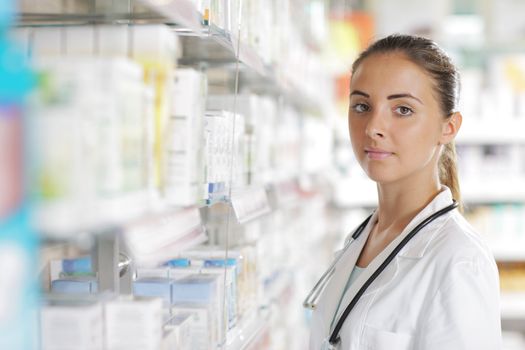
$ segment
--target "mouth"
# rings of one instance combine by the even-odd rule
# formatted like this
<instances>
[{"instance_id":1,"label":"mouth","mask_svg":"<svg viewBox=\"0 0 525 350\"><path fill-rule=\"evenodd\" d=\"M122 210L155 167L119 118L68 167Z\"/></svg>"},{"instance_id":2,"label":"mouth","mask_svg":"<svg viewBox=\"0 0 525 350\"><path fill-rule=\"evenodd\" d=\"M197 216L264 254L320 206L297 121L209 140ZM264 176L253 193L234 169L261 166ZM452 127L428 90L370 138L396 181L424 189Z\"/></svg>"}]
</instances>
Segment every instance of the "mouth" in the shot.
<instances>
[{"instance_id":1,"label":"mouth","mask_svg":"<svg viewBox=\"0 0 525 350\"><path fill-rule=\"evenodd\" d=\"M367 154L368 159L379 160L385 159L393 155L393 153L391 152L386 151L377 149L370 149L366 148L365 151L366 155Z\"/></svg>"}]
</instances>

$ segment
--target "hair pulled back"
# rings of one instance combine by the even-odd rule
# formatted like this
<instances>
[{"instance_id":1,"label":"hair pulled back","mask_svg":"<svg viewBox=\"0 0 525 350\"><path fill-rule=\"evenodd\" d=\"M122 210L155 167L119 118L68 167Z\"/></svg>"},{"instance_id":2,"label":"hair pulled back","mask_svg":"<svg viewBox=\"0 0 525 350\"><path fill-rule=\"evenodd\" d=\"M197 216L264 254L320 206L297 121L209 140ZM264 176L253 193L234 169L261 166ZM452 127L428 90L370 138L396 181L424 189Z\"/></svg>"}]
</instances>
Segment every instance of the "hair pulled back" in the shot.
<instances>
[{"instance_id":1,"label":"hair pulled back","mask_svg":"<svg viewBox=\"0 0 525 350\"><path fill-rule=\"evenodd\" d=\"M426 71L433 81L435 97L441 109L444 118L450 118L453 113L457 111L457 105L459 100L460 80L459 73L456 67L448 56L434 41L418 36L393 34L375 42L359 55L352 65L352 73L354 73L361 63L368 57L375 54L379 54L397 52L404 54L408 59ZM453 141L445 145L439 160L439 176L441 183L450 188L453 196L459 202L461 202L461 197L456 160L456 155L455 144Z\"/></svg>"}]
</instances>

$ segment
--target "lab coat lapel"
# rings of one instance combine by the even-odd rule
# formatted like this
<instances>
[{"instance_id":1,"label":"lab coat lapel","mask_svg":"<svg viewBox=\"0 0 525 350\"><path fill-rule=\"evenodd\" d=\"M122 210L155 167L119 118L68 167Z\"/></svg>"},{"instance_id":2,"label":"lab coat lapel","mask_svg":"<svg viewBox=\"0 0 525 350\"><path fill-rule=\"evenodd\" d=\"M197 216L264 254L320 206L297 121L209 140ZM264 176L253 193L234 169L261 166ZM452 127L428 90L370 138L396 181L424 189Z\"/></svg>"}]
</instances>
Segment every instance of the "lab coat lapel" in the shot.
<instances>
[{"instance_id":1,"label":"lab coat lapel","mask_svg":"<svg viewBox=\"0 0 525 350\"><path fill-rule=\"evenodd\" d=\"M397 238L393 241L374 259L349 288L342 299L341 306L337 316L337 321L344 311L359 290L385 260L388 256L395 248L410 232L414 228L427 217L441 209L452 202L452 197L449 189L444 185L442 192L437 195L432 202L413 218ZM435 235L423 235L424 231L431 229L435 232L434 228L447 218L441 217L430 224L427 228L420 232L402 249L398 255L385 269L367 289L363 295L371 293L386 285L394 278L397 273L399 264L399 256L421 258L429 242ZM369 222L375 223L377 219L377 211ZM353 265L350 267L353 269L359 253L357 253ZM363 246L360 246L359 252L360 252ZM367 236L370 230L368 227Z\"/></svg>"},{"instance_id":2,"label":"lab coat lapel","mask_svg":"<svg viewBox=\"0 0 525 350\"><path fill-rule=\"evenodd\" d=\"M324 317L329 326L333 316L337 310L336 309L351 272L354 267L367 239L374 222L377 221L375 212L360 236L350 244L341 259L336 266L334 273L324 293L331 293L320 298L326 303L323 308L325 317Z\"/></svg>"},{"instance_id":3,"label":"lab coat lapel","mask_svg":"<svg viewBox=\"0 0 525 350\"><path fill-rule=\"evenodd\" d=\"M385 260L388 256L395 248L402 238L398 237L373 260L372 260L368 266L359 276L348 289L343 298L341 304L336 320L339 320L341 315L361 288L366 282ZM394 259L380 275L367 289L364 294L365 295L373 292L379 288L387 284L396 274L398 267L397 259ZM355 262L352 268L353 269Z\"/></svg>"}]
</instances>

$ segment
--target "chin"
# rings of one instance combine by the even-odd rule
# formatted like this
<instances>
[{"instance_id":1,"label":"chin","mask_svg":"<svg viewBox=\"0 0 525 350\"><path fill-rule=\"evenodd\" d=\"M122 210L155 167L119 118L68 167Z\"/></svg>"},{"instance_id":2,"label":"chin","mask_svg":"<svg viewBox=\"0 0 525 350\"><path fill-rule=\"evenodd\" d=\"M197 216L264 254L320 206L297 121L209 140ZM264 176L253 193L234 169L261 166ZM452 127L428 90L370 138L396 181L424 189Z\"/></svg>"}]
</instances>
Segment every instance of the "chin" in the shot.
<instances>
[{"instance_id":1,"label":"chin","mask_svg":"<svg viewBox=\"0 0 525 350\"><path fill-rule=\"evenodd\" d=\"M394 175L391 171L389 172L384 170L378 171L380 170L374 170L366 169L365 172L369 179L377 183L389 183L398 180L398 177Z\"/></svg>"}]
</instances>

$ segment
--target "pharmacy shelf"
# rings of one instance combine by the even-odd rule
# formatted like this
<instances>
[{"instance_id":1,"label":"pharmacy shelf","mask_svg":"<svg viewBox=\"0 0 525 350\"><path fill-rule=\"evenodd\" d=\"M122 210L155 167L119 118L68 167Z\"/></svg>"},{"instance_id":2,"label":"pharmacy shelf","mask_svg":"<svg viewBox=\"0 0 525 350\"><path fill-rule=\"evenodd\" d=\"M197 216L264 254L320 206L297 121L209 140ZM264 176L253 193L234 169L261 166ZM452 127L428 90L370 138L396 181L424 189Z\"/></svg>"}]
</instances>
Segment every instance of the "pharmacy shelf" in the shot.
<instances>
[{"instance_id":1,"label":"pharmacy shelf","mask_svg":"<svg viewBox=\"0 0 525 350\"><path fill-rule=\"evenodd\" d=\"M499 119L497 123L491 120L487 121L481 120L470 120L465 118L462 126L457 138L457 143L466 145L471 144L477 145L478 144L525 144L525 133L522 131L525 130L525 118L509 118L505 120Z\"/></svg>"},{"instance_id":2,"label":"pharmacy shelf","mask_svg":"<svg viewBox=\"0 0 525 350\"><path fill-rule=\"evenodd\" d=\"M194 2L187 0L165 0L161 1L155 0L138 0L138 1L152 10L164 16L165 18L186 28L196 35L200 35L203 29L202 22L202 17L196 8Z\"/></svg>"},{"instance_id":3,"label":"pharmacy shelf","mask_svg":"<svg viewBox=\"0 0 525 350\"><path fill-rule=\"evenodd\" d=\"M268 322L263 318L256 318L258 317L246 321L236 326L237 329L233 329L233 335L229 337L226 345L224 350L243 350L248 349L253 342L257 340L258 336L262 334L264 330L268 327Z\"/></svg>"},{"instance_id":4,"label":"pharmacy shelf","mask_svg":"<svg viewBox=\"0 0 525 350\"><path fill-rule=\"evenodd\" d=\"M69 4L62 9L59 9L51 7L51 12L34 11L30 12L23 12L19 14L19 24L23 26L60 25L105 24L110 23L121 24L125 24L137 22L158 23L168 23L182 27L187 30L191 31L194 35L203 35L202 16L197 10L193 2L189 0L165 0L161 1L149 0L112 1L106 0L98 1L83 1L82 4L78 1L74 4ZM97 6L103 7L103 12L97 12Z\"/></svg>"},{"instance_id":5,"label":"pharmacy shelf","mask_svg":"<svg viewBox=\"0 0 525 350\"><path fill-rule=\"evenodd\" d=\"M179 59L179 63L183 65L196 65L204 63L208 65L225 65L232 64L238 61L242 63L248 70L256 73L259 77L266 77L270 76L272 72L269 66L267 66L253 48L245 43L240 41L235 33L231 33L211 23L200 31L201 35L195 35L193 32L177 30L181 40L184 56ZM236 66L232 65L232 70L236 69Z\"/></svg>"},{"instance_id":6,"label":"pharmacy shelf","mask_svg":"<svg viewBox=\"0 0 525 350\"><path fill-rule=\"evenodd\" d=\"M495 180L491 180L483 181L465 178L461 182L462 201L467 205L490 203L525 203L525 179L506 180L505 183ZM336 207L341 208L364 207L373 207L377 205L376 184L370 180L364 179L354 179L349 178L339 180L333 192L332 204Z\"/></svg>"},{"instance_id":7,"label":"pharmacy shelf","mask_svg":"<svg viewBox=\"0 0 525 350\"><path fill-rule=\"evenodd\" d=\"M501 297L501 314L502 326L503 330L518 331L525 332L525 292L502 292Z\"/></svg>"},{"instance_id":8,"label":"pharmacy shelf","mask_svg":"<svg viewBox=\"0 0 525 350\"><path fill-rule=\"evenodd\" d=\"M36 218L36 224L38 228L42 233L44 237L54 240L67 239L80 233L87 233L91 234L104 233L110 231L118 231L128 226L147 223L152 229L168 222L175 216L185 211L191 210L195 211L204 207L211 207L219 202L215 202L187 207L181 207L171 206L161 201L148 202L143 196L123 196L123 197L103 203L92 212L87 220L78 220L89 214L78 212L65 212L61 209L57 211L55 207L47 208L45 204L37 209ZM143 199L139 204L138 199Z\"/></svg>"},{"instance_id":9,"label":"pharmacy shelf","mask_svg":"<svg viewBox=\"0 0 525 350\"><path fill-rule=\"evenodd\" d=\"M502 262L525 262L525 243L522 238L518 238L511 241L507 241L497 240L488 242L495 259Z\"/></svg>"},{"instance_id":10,"label":"pharmacy shelf","mask_svg":"<svg viewBox=\"0 0 525 350\"><path fill-rule=\"evenodd\" d=\"M268 200L267 193L263 187L254 187L232 192L231 204L234 210L237 219L240 224L244 224L252 220L257 219L271 212L271 209Z\"/></svg>"},{"instance_id":11,"label":"pharmacy shelf","mask_svg":"<svg viewBox=\"0 0 525 350\"><path fill-rule=\"evenodd\" d=\"M274 69L266 69L265 75L262 75L253 70L240 68L240 77L241 87L248 87L255 93L263 94L282 97L285 101L298 108L316 115L321 114L322 106L321 108L322 103L318 100L316 96L312 96L306 93L301 86L285 80L281 77L278 77Z\"/></svg>"},{"instance_id":12,"label":"pharmacy shelf","mask_svg":"<svg viewBox=\"0 0 525 350\"><path fill-rule=\"evenodd\" d=\"M136 0L132 3L140 3L144 8L135 8L130 12L125 12L126 8L121 9L115 8L113 13L101 13L89 12L88 8L78 13L20 13L20 26L76 25L113 23L118 24L141 23L164 23L170 25L179 36L183 50L183 54L178 63L183 66L204 67L212 67L219 66L231 72L231 83L234 84L236 70L240 71L240 86L249 88L254 92L283 97L285 101L304 111L308 111L314 114L321 114L321 102L314 96L307 94L301 86L285 80L276 74L277 68L266 63L253 47L241 41L235 33L230 33L213 24L205 26L201 25L202 16L198 11L194 3L188 0L167 0L163 1L149 0ZM236 62L242 63L239 67Z\"/></svg>"},{"instance_id":13,"label":"pharmacy shelf","mask_svg":"<svg viewBox=\"0 0 525 350\"><path fill-rule=\"evenodd\" d=\"M179 65L194 66L219 66L229 69L233 73L239 68L239 83L242 88L248 87L252 92L283 97L285 101L303 110L307 110L317 114L321 111L320 102L313 96L308 96L301 87L284 80L277 75L276 68L265 63L255 49L243 42L239 42L236 35L223 30L212 24L204 29L201 36L196 36L189 32L179 32L183 50L183 56L179 60ZM232 73L231 84L235 84ZM240 66L236 66L236 62L241 62Z\"/></svg>"},{"instance_id":14,"label":"pharmacy shelf","mask_svg":"<svg viewBox=\"0 0 525 350\"><path fill-rule=\"evenodd\" d=\"M192 208L176 211L170 211L142 218L138 220L128 223L124 226L122 235L133 258L139 264L153 265L171 259L176 252L190 249L206 241L207 237L202 221L200 213L197 208Z\"/></svg>"},{"instance_id":15,"label":"pharmacy shelf","mask_svg":"<svg viewBox=\"0 0 525 350\"><path fill-rule=\"evenodd\" d=\"M489 179L485 180L481 179L475 179L463 178L461 182L461 189L463 200L466 204L489 203L498 203L502 202L517 203L525 203L525 178L521 179L517 178L513 179L507 179L503 182L498 179Z\"/></svg>"},{"instance_id":16,"label":"pharmacy shelf","mask_svg":"<svg viewBox=\"0 0 525 350\"><path fill-rule=\"evenodd\" d=\"M179 60L180 65L194 66L205 63L207 66L220 65L220 66L235 63L237 59L236 52L236 43L231 34L212 24L202 30L202 35L194 35L194 33L186 31L177 31L181 40L183 55Z\"/></svg>"},{"instance_id":17,"label":"pharmacy shelf","mask_svg":"<svg viewBox=\"0 0 525 350\"><path fill-rule=\"evenodd\" d=\"M85 1L82 5L78 3L71 8L67 7L63 9L52 8L44 12L41 10L27 12L20 12L18 18L17 26L60 26L94 24L127 24L136 22L145 23L166 23L166 17L161 15L156 11L151 10L147 7L134 8L131 11L127 4L121 1L120 3L113 2L102 12L97 12L89 3L89 1ZM179 15L178 21L185 24L186 27L191 28L195 26L186 19L181 19ZM24 7L22 6L22 11L24 11Z\"/></svg>"}]
</instances>

